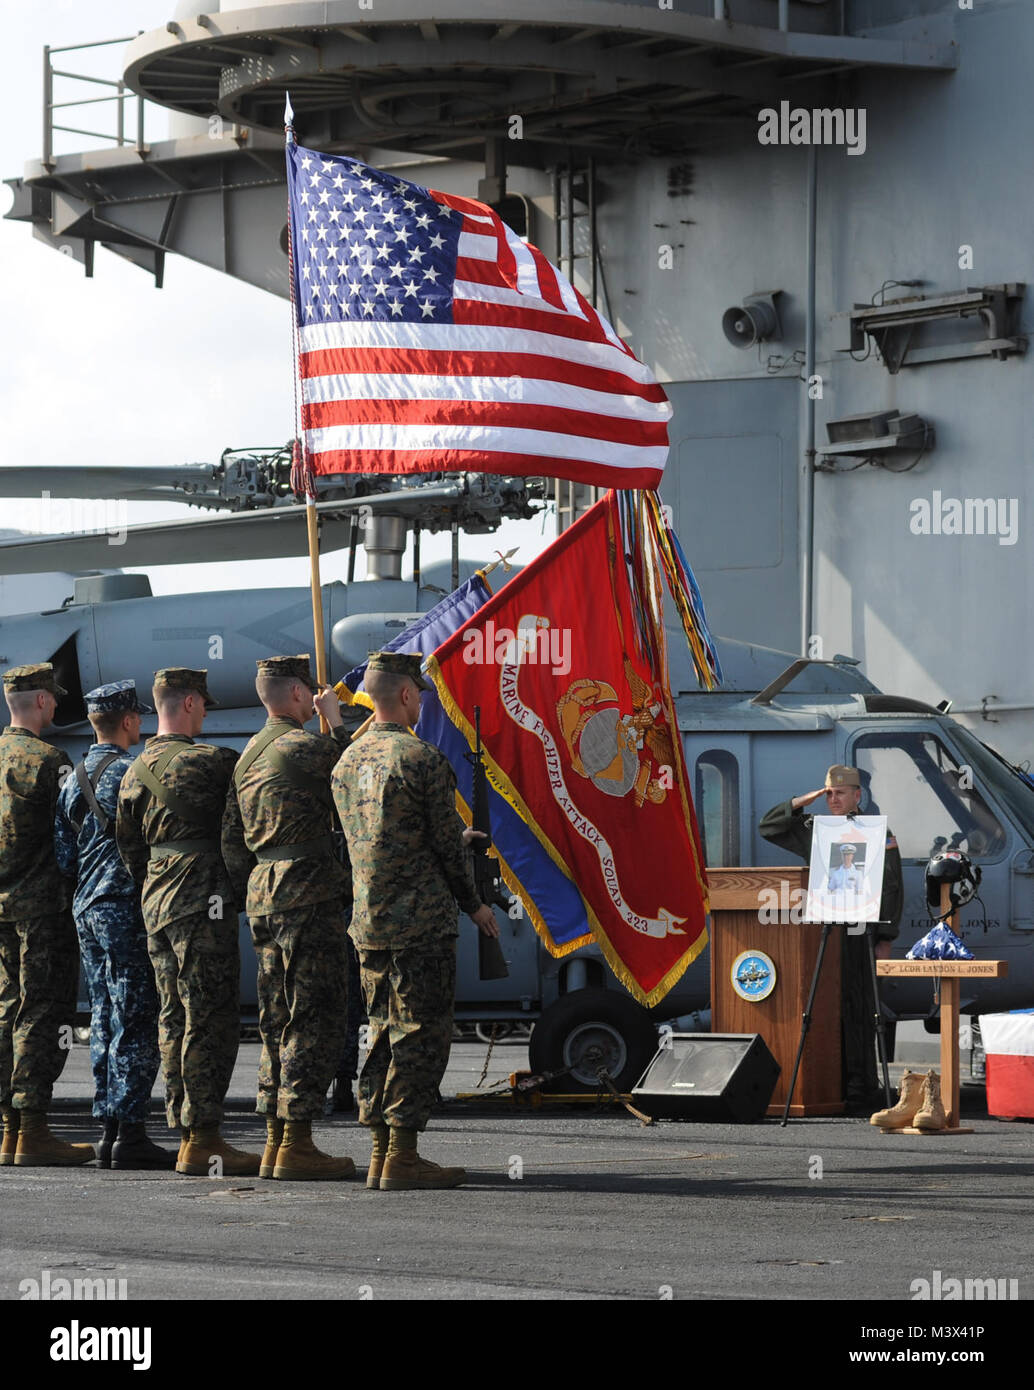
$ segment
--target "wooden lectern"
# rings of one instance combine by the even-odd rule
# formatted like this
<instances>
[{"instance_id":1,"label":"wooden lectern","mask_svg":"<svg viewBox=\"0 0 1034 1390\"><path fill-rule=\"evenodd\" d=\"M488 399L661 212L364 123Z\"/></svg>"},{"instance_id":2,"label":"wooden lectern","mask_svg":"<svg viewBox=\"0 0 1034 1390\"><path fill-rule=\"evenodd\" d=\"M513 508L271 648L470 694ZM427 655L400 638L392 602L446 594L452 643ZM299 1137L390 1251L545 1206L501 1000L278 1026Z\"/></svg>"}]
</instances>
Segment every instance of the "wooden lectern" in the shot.
<instances>
[{"instance_id":1,"label":"wooden lectern","mask_svg":"<svg viewBox=\"0 0 1034 1390\"><path fill-rule=\"evenodd\" d=\"M760 1035L782 1069L767 1114L779 1116L783 1113L823 928L819 925L800 923L807 894L808 866L796 865L787 867L709 869L711 916L711 976L712 1032ZM797 1117L843 1114L841 1062L841 941L843 926L830 934L790 1115ZM745 952L760 951L775 964L776 984L767 997L752 1001L741 997L732 984L733 966Z\"/></svg>"}]
</instances>

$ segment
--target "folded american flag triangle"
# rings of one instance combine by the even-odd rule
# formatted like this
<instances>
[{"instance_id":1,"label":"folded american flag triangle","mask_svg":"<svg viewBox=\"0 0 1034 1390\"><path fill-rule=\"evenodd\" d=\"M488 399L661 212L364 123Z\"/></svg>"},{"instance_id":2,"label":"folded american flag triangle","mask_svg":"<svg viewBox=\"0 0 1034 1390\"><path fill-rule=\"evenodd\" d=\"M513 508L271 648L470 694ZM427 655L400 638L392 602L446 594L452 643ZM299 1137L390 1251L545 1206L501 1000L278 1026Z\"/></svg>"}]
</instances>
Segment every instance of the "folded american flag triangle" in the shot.
<instances>
[{"instance_id":1,"label":"folded american flag triangle","mask_svg":"<svg viewBox=\"0 0 1034 1390\"><path fill-rule=\"evenodd\" d=\"M667 457L670 405L660 385L609 324L534 246L517 236L490 207L474 200L424 188L345 156L326 155L289 143L287 157L302 434L306 466L316 474L468 471L556 477L621 489L657 487Z\"/></svg>"}]
</instances>

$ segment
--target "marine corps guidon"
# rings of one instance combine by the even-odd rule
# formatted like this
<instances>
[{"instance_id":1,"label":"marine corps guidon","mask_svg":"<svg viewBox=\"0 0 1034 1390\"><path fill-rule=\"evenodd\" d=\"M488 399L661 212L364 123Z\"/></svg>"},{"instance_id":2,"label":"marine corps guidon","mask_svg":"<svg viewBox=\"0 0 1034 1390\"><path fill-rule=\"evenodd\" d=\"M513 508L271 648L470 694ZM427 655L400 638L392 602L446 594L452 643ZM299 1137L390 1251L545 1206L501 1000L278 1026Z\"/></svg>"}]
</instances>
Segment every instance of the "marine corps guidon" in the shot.
<instances>
[{"instance_id":1,"label":"marine corps guidon","mask_svg":"<svg viewBox=\"0 0 1034 1390\"><path fill-rule=\"evenodd\" d=\"M642 1004L658 1003L705 945L706 883L692 803L667 684L662 622L628 563L624 521L614 494L609 494L443 644L427 664L447 713L472 743L471 710L482 707L482 737L493 787L510 803L581 892L591 930L616 975ZM471 642L471 634L490 625L496 641Z\"/></svg>"}]
</instances>

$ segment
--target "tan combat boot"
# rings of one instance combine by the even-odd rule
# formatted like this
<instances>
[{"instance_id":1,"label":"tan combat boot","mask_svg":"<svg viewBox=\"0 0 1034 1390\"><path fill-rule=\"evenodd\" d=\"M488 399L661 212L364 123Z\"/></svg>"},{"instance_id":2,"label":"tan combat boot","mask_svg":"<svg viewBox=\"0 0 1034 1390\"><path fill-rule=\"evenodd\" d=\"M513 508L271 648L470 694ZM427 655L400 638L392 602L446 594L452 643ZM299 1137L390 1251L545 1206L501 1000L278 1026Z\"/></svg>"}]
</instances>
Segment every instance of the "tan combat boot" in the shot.
<instances>
[{"instance_id":1,"label":"tan combat boot","mask_svg":"<svg viewBox=\"0 0 1034 1390\"><path fill-rule=\"evenodd\" d=\"M183 1160L186 1149L190 1142L190 1131L189 1127L180 1126L180 1131L181 1137L177 1157L177 1164Z\"/></svg>"},{"instance_id":2,"label":"tan combat boot","mask_svg":"<svg viewBox=\"0 0 1034 1390\"><path fill-rule=\"evenodd\" d=\"M311 1121L285 1120L283 1138L278 1151L272 1176L276 1179L287 1180L340 1180L354 1177L356 1172L354 1161L348 1157L333 1157L322 1152L314 1145L311 1135Z\"/></svg>"},{"instance_id":3,"label":"tan combat boot","mask_svg":"<svg viewBox=\"0 0 1034 1390\"><path fill-rule=\"evenodd\" d=\"M20 1112L11 1107L4 1107L2 1112L3 1128L3 1138L0 1147L0 1166L13 1166L17 1147L20 1119Z\"/></svg>"},{"instance_id":4,"label":"tan combat boot","mask_svg":"<svg viewBox=\"0 0 1034 1390\"><path fill-rule=\"evenodd\" d=\"M284 1122L273 1115L266 1114L267 1138L259 1169L259 1178L268 1179L272 1178L277 1159L277 1153L283 1140Z\"/></svg>"},{"instance_id":5,"label":"tan combat boot","mask_svg":"<svg viewBox=\"0 0 1034 1390\"><path fill-rule=\"evenodd\" d=\"M920 1107L924 1079L922 1074L906 1070L903 1075L898 1100L893 1107L875 1112L870 1118L870 1124L877 1126L886 1131L906 1128L912 1125L914 1117Z\"/></svg>"},{"instance_id":6,"label":"tan combat boot","mask_svg":"<svg viewBox=\"0 0 1034 1390\"><path fill-rule=\"evenodd\" d=\"M366 1188L375 1190L379 1189L381 1176L385 1159L388 1151L390 1136L390 1132L387 1126L382 1123L370 1124L372 1144L370 1164L367 1176Z\"/></svg>"},{"instance_id":7,"label":"tan combat boot","mask_svg":"<svg viewBox=\"0 0 1034 1390\"><path fill-rule=\"evenodd\" d=\"M937 1132L947 1128L947 1118L943 1107L940 1090L940 1076L931 1069L923 1079L921 1104L912 1122L916 1128L924 1132Z\"/></svg>"},{"instance_id":8,"label":"tan combat boot","mask_svg":"<svg viewBox=\"0 0 1034 1390\"><path fill-rule=\"evenodd\" d=\"M92 1144L66 1143L52 1134L49 1129L45 1112L33 1112L22 1109L14 1161L14 1166L75 1166L94 1161L96 1154Z\"/></svg>"},{"instance_id":9,"label":"tan combat boot","mask_svg":"<svg viewBox=\"0 0 1034 1390\"><path fill-rule=\"evenodd\" d=\"M391 1127L388 1151L381 1171L380 1191L396 1191L420 1189L443 1189L457 1187L465 1181L466 1173L462 1168L445 1168L421 1158L417 1151L417 1131Z\"/></svg>"},{"instance_id":10,"label":"tan combat boot","mask_svg":"<svg viewBox=\"0 0 1034 1390\"><path fill-rule=\"evenodd\" d=\"M192 1128L189 1141L181 1151L181 1155L176 1164L176 1171L186 1175L221 1177L254 1176L258 1174L260 1165L260 1155L235 1149L221 1137L217 1126L202 1128Z\"/></svg>"}]
</instances>

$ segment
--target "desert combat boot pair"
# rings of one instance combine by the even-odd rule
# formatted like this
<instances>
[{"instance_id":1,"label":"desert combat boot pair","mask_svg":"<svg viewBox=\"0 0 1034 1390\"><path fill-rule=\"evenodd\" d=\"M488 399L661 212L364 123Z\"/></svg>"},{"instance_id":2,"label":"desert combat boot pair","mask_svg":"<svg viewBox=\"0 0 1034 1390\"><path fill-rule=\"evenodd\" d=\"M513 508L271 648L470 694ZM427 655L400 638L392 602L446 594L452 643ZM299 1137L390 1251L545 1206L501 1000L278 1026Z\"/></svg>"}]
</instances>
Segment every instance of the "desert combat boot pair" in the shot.
<instances>
[{"instance_id":1,"label":"desert combat boot pair","mask_svg":"<svg viewBox=\"0 0 1034 1390\"><path fill-rule=\"evenodd\" d=\"M259 1176L266 1179L323 1181L352 1179L356 1174L355 1164L350 1157L334 1157L320 1151L312 1140L311 1121L282 1120L277 1117L266 1115L267 1138L259 1169Z\"/></svg>"},{"instance_id":2,"label":"desert combat boot pair","mask_svg":"<svg viewBox=\"0 0 1034 1390\"><path fill-rule=\"evenodd\" d=\"M0 1147L0 1166L78 1166L92 1161L96 1155L91 1144L64 1142L50 1132L45 1112L20 1111L6 1106L3 1111L3 1141Z\"/></svg>"},{"instance_id":3,"label":"desert combat boot pair","mask_svg":"<svg viewBox=\"0 0 1034 1390\"><path fill-rule=\"evenodd\" d=\"M267 1140L261 1156L236 1149L224 1141L217 1129L194 1129L182 1141L176 1166L176 1172L196 1176L236 1177L257 1175L262 1178L305 1180L333 1180L355 1177L355 1167L351 1158L334 1158L319 1151L311 1139L311 1121L284 1121L267 1115Z\"/></svg>"},{"instance_id":4,"label":"desert combat boot pair","mask_svg":"<svg viewBox=\"0 0 1034 1390\"><path fill-rule=\"evenodd\" d=\"M947 1121L940 1094L940 1077L933 1069L924 1074L906 1070L903 1076L897 1103L892 1107L877 1112L870 1117L870 1123L886 1131L898 1130L912 1127L924 1132L938 1132L947 1128Z\"/></svg>"},{"instance_id":5,"label":"desert combat boot pair","mask_svg":"<svg viewBox=\"0 0 1034 1390\"><path fill-rule=\"evenodd\" d=\"M175 1168L176 1173L194 1176L223 1177L252 1176L258 1174L260 1163L259 1155L236 1149L225 1141L217 1125L183 1130Z\"/></svg>"},{"instance_id":6,"label":"desert combat boot pair","mask_svg":"<svg viewBox=\"0 0 1034 1390\"><path fill-rule=\"evenodd\" d=\"M368 1189L378 1189L383 1191L424 1190L439 1190L457 1187L466 1180L465 1169L442 1167L422 1158L417 1151L418 1132L374 1123L371 1127L372 1149L366 1185Z\"/></svg>"}]
</instances>

